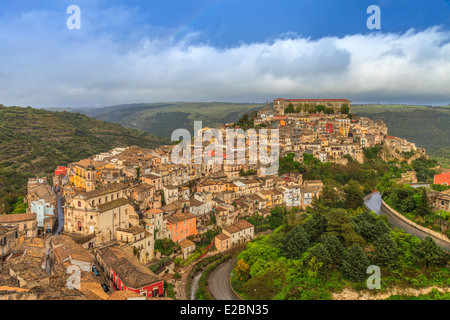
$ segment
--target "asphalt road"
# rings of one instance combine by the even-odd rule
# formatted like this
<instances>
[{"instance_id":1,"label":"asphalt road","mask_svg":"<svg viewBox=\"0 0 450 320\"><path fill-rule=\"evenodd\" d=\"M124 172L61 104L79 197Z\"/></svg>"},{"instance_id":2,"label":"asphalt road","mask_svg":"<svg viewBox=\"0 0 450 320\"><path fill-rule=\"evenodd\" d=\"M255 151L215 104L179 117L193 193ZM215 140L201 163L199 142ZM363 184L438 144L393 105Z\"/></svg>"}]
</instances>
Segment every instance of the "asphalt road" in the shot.
<instances>
[{"instance_id":1,"label":"asphalt road","mask_svg":"<svg viewBox=\"0 0 450 320\"><path fill-rule=\"evenodd\" d=\"M382 201L382 200L381 196L379 192L374 192L366 198L365 199L364 203L366 206L368 208L373 211L378 215L380 214L380 209Z\"/></svg>"},{"instance_id":2,"label":"asphalt road","mask_svg":"<svg viewBox=\"0 0 450 320\"><path fill-rule=\"evenodd\" d=\"M434 237L423 231L414 227L415 226L411 225L387 211L381 208L381 196L379 192L375 192L368 196L365 200L365 206L372 210L378 214L382 214L387 216L389 222L392 226L396 227L416 236L421 239L423 239L427 236L431 236L438 246L445 250L445 251L450 252L450 244L438 238Z\"/></svg>"},{"instance_id":3,"label":"asphalt road","mask_svg":"<svg viewBox=\"0 0 450 320\"><path fill-rule=\"evenodd\" d=\"M211 293L216 300L238 300L231 289L230 284L230 274L232 270L233 266L232 260L228 260L220 265L209 275L208 280L208 286Z\"/></svg>"}]
</instances>

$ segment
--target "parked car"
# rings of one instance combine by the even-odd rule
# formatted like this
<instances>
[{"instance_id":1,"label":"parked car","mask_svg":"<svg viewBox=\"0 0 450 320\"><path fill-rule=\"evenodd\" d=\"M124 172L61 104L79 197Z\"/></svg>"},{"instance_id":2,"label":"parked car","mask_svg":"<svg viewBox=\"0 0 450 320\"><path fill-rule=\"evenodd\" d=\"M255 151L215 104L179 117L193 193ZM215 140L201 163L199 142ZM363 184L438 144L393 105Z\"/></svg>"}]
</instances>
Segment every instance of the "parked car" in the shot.
<instances>
[{"instance_id":1,"label":"parked car","mask_svg":"<svg viewBox=\"0 0 450 320\"><path fill-rule=\"evenodd\" d=\"M92 270L96 276L100 276L98 275L100 274L95 265L93 265L92 268Z\"/></svg>"},{"instance_id":2,"label":"parked car","mask_svg":"<svg viewBox=\"0 0 450 320\"><path fill-rule=\"evenodd\" d=\"M101 285L103 289L105 292L106 293L109 291L107 286L105 285L107 284L103 284Z\"/></svg>"}]
</instances>

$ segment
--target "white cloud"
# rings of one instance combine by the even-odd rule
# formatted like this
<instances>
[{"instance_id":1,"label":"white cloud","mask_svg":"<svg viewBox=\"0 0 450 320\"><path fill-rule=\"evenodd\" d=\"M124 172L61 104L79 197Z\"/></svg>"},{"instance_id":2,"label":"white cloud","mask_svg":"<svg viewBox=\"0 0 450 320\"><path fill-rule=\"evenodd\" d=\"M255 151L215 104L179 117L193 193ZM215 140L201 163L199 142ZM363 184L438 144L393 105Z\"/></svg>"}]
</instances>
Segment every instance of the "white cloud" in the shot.
<instances>
[{"instance_id":1,"label":"white cloud","mask_svg":"<svg viewBox=\"0 0 450 320\"><path fill-rule=\"evenodd\" d=\"M102 24L100 33L93 32L87 22L80 31L70 31L58 27L52 14L35 12L10 19L8 27L0 30L0 100L1 104L42 107L72 107L99 106L138 102L183 101L239 101L243 102L264 101L279 97L328 97L345 98L362 102L450 103L450 32L436 27L418 32L411 30L404 34L389 34L349 35L343 38L329 37L316 40L299 37L283 37L269 42L244 44L230 48L217 48L196 42L199 34L190 34L181 41L175 41L170 37L151 37L148 32L157 28L146 27L145 31L128 37L107 32L108 28ZM40 15L51 21L48 25L37 22Z\"/></svg>"}]
</instances>

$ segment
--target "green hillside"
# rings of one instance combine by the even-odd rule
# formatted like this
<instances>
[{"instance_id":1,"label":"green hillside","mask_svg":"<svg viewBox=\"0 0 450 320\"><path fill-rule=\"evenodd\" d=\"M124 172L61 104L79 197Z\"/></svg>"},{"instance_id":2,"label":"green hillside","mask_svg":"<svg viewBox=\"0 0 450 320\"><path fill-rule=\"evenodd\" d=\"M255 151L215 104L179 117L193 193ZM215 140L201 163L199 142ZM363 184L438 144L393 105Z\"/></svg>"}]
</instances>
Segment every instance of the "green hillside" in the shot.
<instances>
[{"instance_id":1,"label":"green hillside","mask_svg":"<svg viewBox=\"0 0 450 320\"><path fill-rule=\"evenodd\" d=\"M113 106L97 109L80 109L79 111L100 120L117 123L127 128L132 128L165 137L170 139L173 131L180 128L188 129L192 134L194 121L203 121L203 127L218 127L226 123L237 121L243 114L263 108L264 104L246 103L220 103L216 102L208 103L189 103L178 102L172 103L137 104Z\"/></svg>"},{"instance_id":2,"label":"green hillside","mask_svg":"<svg viewBox=\"0 0 450 320\"><path fill-rule=\"evenodd\" d=\"M352 113L368 117L375 120L379 119L385 121L388 127L388 133L392 135L404 138L411 142L415 142L417 146L425 148L427 152L431 157L436 159L444 166L450 168L450 106L433 107L429 106L389 105L378 105L358 105L352 106Z\"/></svg>"},{"instance_id":3,"label":"green hillside","mask_svg":"<svg viewBox=\"0 0 450 320\"><path fill-rule=\"evenodd\" d=\"M171 144L170 140L134 130L124 128L120 125L97 120L78 113L60 112L52 112L40 109L13 107L6 107L0 104L0 200L8 207L17 196L25 194L27 177L50 174L59 165L65 165L93 155L116 147L134 145L151 148L164 144Z\"/></svg>"}]
</instances>

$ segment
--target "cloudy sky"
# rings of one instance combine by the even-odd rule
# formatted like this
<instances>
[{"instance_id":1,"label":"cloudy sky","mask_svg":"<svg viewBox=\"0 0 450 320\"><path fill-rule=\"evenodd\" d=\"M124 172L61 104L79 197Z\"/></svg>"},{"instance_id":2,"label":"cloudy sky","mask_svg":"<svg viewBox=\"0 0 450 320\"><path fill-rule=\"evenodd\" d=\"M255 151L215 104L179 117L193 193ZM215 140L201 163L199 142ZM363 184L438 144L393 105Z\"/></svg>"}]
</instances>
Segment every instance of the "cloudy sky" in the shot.
<instances>
[{"instance_id":1,"label":"cloudy sky","mask_svg":"<svg viewBox=\"0 0 450 320\"><path fill-rule=\"evenodd\" d=\"M277 98L347 98L356 103L385 103L450 104L450 0L276 0L145 0L140 1L98 0L17 0L0 1L0 104L39 107L95 107L127 103L177 101L263 102ZM368 30L366 22L371 15L366 12L369 5L378 5L381 10L381 30ZM70 5L77 5L81 11L81 29L69 30L66 23L71 14L66 11Z\"/></svg>"}]
</instances>

